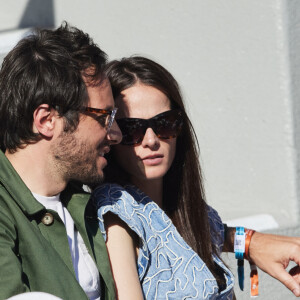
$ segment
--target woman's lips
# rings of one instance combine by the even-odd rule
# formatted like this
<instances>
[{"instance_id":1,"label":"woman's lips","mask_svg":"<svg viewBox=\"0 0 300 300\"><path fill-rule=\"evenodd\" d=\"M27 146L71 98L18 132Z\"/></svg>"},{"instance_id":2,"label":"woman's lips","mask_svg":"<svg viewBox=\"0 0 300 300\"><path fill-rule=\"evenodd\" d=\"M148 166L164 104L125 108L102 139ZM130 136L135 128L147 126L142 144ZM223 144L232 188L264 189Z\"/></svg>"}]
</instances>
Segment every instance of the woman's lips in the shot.
<instances>
[{"instance_id":1,"label":"woman's lips","mask_svg":"<svg viewBox=\"0 0 300 300\"><path fill-rule=\"evenodd\" d=\"M152 156L148 156L142 159L142 160L145 165L152 166L159 165L163 160L163 155L150 155Z\"/></svg>"}]
</instances>

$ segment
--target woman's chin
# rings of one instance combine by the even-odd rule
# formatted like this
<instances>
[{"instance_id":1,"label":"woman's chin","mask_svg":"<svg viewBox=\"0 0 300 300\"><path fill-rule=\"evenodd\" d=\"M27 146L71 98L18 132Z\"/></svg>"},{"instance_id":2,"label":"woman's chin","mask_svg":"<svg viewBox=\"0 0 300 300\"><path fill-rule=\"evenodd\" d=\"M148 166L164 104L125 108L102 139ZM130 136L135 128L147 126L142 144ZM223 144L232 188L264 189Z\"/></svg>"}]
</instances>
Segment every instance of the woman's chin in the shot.
<instances>
[{"instance_id":1,"label":"woman's chin","mask_svg":"<svg viewBox=\"0 0 300 300\"><path fill-rule=\"evenodd\" d=\"M167 172L151 172L144 174L144 179L147 180L151 181L152 180L162 180L163 178L166 173Z\"/></svg>"}]
</instances>

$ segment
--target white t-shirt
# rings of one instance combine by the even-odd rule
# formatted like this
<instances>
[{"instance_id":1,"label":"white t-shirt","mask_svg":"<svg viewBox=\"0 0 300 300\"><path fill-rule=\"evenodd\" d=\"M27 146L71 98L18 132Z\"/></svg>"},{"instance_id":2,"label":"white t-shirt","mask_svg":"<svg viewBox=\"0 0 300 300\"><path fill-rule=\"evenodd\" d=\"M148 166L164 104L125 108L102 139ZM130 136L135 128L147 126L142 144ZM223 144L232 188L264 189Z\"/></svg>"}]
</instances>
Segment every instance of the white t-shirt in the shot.
<instances>
[{"instance_id":1,"label":"white t-shirt","mask_svg":"<svg viewBox=\"0 0 300 300\"><path fill-rule=\"evenodd\" d=\"M60 194L54 196L48 197L32 193L35 198L38 201L48 209L56 211L64 224L66 228L67 235L73 264L77 280L83 289L90 300L100 300L100 283L99 272L94 261L88 252L88 250L80 234L76 228L75 228L73 219L68 211L63 205L60 200Z\"/></svg>"}]
</instances>

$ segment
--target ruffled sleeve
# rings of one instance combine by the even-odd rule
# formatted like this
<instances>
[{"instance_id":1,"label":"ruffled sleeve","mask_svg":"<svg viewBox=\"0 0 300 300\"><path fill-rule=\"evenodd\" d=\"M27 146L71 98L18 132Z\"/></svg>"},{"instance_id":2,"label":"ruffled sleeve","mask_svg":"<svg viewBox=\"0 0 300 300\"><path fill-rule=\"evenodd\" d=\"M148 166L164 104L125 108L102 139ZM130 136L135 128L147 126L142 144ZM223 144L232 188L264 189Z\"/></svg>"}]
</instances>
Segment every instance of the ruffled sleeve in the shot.
<instances>
[{"instance_id":1,"label":"ruffled sleeve","mask_svg":"<svg viewBox=\"0 0 300 300\"><path fill-rule=\"evenodd\" d=\"M142 204L124 189L123 187L116 184L104 184L95 189L92 194L92 200L94 204L97 208L97 213L99 222L99 226L104 239L106 242L106 233L104 221L104 215L108 212L114 213L116 215L123 221L128 225L128 227L136 233L140 239L139 253L138 262L138 267L139 279L142 279L148 267L149 257L149 252L145 236L143 225L138 213L141 209Z\"/></svg>"}]
</instances>

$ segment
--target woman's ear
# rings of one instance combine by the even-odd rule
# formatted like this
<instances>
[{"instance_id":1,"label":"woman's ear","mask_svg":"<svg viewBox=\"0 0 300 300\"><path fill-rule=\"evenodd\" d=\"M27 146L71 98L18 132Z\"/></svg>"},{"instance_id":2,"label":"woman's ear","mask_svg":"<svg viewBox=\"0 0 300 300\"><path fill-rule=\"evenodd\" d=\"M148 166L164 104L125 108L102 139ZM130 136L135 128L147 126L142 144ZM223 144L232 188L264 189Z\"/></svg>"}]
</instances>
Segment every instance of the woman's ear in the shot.
<instances>
[{"instance_id":1,"label":"woman's ear","mask_svg":"<svg viewBox=\"0 0 300 300\"><path fill-rule=\"evenodd\" d=\"M58 115L56 110L52 108L47 104L40 104L35 110L33 114L33 132L38 133L47 138L52 138L54 134L55 122L57 118Z\"/></svg>"}]
</instances>

